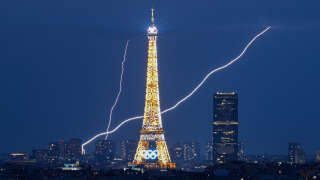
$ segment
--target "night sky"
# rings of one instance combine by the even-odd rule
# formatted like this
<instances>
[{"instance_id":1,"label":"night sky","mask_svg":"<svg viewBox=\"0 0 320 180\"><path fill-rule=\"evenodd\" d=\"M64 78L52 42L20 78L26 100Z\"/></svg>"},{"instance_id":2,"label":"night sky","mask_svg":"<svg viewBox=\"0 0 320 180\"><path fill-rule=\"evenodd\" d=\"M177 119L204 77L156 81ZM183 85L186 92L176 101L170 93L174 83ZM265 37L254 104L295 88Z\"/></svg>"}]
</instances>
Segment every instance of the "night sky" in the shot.
<instances>
[{"instance_id":1,"label":"night sky","mask_svg":"<svg viewBox=\"0 0 320 180\"><path fill-rule=\"evenodd\" d=\"M162 0L154 2L156 23L159 30L158 51L161 108L165 109L174 104L192 90L209 71L224 64L239 54L249 40L270 24L272 29L256 41L240 61L211 77L203 87L188 101L173 111L162 116L168 144L172 144L178 141L198 141L204 143L212 138L213 104L213 94L217 91L236 91L239 95L239 140L245 143L245 153L278 153L287 154L288 142L300 142L307 153L312 154L320 149L319 133L320 121L319 115L320 89L319 79L320 75L320 34L320 0L314 0L203 0L197 1L193 0L177 1ZM0 11L0 152L30 151L34 148L46 148L50 141L75 137L85 140L106 128L106 117L112 104L118 89L122 58L126 41L130 39L123 90L111 127L115 127L123 119L143 114L145 91L147 46L146 30L150 23L150 10L153 1L147 0L37 0L22 1L0 0ZM110 136L114 141L126 138L138 140L141 119L128 124Z\"/></svg>"}]
</instances>

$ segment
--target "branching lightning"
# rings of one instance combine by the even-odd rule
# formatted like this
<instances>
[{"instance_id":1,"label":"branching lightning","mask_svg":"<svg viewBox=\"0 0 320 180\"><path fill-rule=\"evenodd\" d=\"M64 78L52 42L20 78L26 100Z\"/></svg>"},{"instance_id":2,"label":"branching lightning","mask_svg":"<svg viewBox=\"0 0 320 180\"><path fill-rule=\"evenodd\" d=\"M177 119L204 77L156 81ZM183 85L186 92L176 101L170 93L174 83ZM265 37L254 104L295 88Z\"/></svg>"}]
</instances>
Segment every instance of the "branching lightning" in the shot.
<instances>
[{"instance_id":1,"label":"branching lightning","mask_svg":"<svg viewBox=\"0 0 320 180\"><path fill-rule=\"evenodd\" d=\"M125 49L123 57L123 59L121 67L121 73L120 77L119 90L113 105L110 110L109 116L109 120L106 132L109 132L110 124L111 124L113 111L117 104L122 91L123 74L124 72L124 65L126 60L126 56L129 43L130 40L127 40ZM110 133L106 134L105 140L107 140L109 134Z\"/></svg>"},{"instance_id":2,"label":"branching lightning","mask_svg":"<svg viewBox=\"0 0 320 180\"><path fill-rule=\"evenodd\" d=\"M252 45L255 40L261 36L271 28L271 26L270 26L266 28L261 32L252 38L239 55L226 64L215 69L209 72L197 86L186 96L179 101L173 106L161 112L161 114L174 110L176 108L182 103L187 100L195 93L199 90L199 89L206 81L211 75L219 71L228 67L237 61L247 52L248 48ZM112 130L98 134L87 141L83 144L82 145L82 153L85 153L84 147L88 144L95 140L97 138L104 135L111 134L117 131L120 127L129 122L134 120L141 119L145 116L136 116L123 121L124 122L122 122Z\"/></svg>"}]
</instances>

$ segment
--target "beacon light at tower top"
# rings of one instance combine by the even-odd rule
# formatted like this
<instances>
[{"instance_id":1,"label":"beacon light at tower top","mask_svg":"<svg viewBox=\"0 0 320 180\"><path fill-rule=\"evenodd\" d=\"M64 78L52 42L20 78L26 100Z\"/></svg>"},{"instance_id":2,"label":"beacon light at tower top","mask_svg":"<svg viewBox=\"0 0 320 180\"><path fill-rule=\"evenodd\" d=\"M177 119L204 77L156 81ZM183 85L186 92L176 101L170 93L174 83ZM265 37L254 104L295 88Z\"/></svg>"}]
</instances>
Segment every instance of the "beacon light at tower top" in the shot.
<instances>
[{"instance_id":1,"label":"beacon light at tower top","mask_svg":"<svg viewBox=\"0 0 320 180\"><path fill-rule=\"evenodd\" d=\"M215 73L230 66L232 64L237 61L247 52L248 48L252 45L255 40L261 36L270 29L271 29L271 26L268 26L268 27L258 34L251 39L244 48L239 55L224 65L217 68L209 72L195 88L186 96L178 101L176 104L169 108L168 108L160 113L163 114L170 111L175 109L176 108L182 103L189 99L194 93L198 91L201 86L206 82L209 77ZM82 145L82 153L86 153L84 147L93 141L97 138L105 135L114 133L115 132L121 127L125 124L131 121L144 118L144 116L137 116L125 120L123 121L111 131L103 132L96 135L84 143ZM155 26L153 25L149 27L148 32L149 35L157 34L157 30ZM153 19L152 17L152 21L153 23Z\"/></svg>"},{"instance_id":2,"label":"beacon light at tower top","mask_svg":"<svg viewBox=\"0 0 320 180\"><path fill-rule=\"evenodd\" d=\"M158 31L156 27L154 26L150 26L148 29L148 34L152 34L151 35L153 34L157 34Z\"/></svg>"}]
</instances>

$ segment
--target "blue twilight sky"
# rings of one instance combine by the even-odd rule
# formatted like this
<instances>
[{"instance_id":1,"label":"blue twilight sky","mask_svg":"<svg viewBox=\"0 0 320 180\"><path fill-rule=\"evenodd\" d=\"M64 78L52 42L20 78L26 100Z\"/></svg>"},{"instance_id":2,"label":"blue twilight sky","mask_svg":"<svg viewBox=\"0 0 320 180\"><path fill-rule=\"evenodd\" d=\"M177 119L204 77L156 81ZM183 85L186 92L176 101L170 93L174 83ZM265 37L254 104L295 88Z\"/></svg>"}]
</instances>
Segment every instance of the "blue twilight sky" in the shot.
<instances>
[{"instance_id":1,"label":"blue twilight sky","mask_svg":"<svg viewBox=\"0 0 320 180\"><path fill-rule=\"evenodd\" d=\"M319 115L320 39L320 0L198 0L173 1L161 0L154 3L156 10L156 24L160 32L158 44L161 108L165 109L190 92L209 71L227 62L238 54L249 40L268 25L273 26L272 30L256 41L243 58L231 67L216 74L188 101L175 110L163 116L167 139L169 144L179 141L198 141L203 143L211 138L213 114L213 94L217 91L235 91L239 93L239 139L245 143L245 152L250 153L287 153L287 142L301 142L306 152L311 154L320 149L319 133L320 121ZM49 141L76 137L87 139L106 128L105 118L117 92L122 58L126 41L130 38L124 83L124 90L117 108L114 113L112 128L125 118L143 114L145 84L147 39L145 34L150 21L151 0L36 0L22 1L0 0L0 143L0 152L29 151L33 148L46 148ZM138 139L138 132L141 126L141 121L136 121L126 125L110 137L117 140L125 138Z\"/></svg>"}]
</instances>

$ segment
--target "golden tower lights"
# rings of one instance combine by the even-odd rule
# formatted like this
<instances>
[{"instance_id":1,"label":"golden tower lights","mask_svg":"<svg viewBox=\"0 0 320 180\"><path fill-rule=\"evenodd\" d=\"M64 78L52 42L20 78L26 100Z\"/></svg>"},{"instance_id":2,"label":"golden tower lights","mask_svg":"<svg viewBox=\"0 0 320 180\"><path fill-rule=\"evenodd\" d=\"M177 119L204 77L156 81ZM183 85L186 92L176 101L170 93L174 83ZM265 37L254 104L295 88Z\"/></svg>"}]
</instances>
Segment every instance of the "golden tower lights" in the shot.
<instances>
[{"instance_id":1,"label":"golden tower lights","mask_svg":"<svg viewBox=\"0 0 320 180\"><path fill-rule=\"evenodd\" d=\"M146 92L145 103L144 116L142 128L140 131L140 138L134 159L134 161L129 163L129 165L141 165L147 168L174 168L176 167L175 163L172 163L170 157L164 135L161 116L159 96L158 71L157 60L157 47L156 43L158 31L154 24L154 11L152 8L152 14L151 19L152 25L148 29L148 38L149 42L148 53Z\"/></svg>"}]
</instances>

